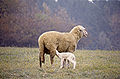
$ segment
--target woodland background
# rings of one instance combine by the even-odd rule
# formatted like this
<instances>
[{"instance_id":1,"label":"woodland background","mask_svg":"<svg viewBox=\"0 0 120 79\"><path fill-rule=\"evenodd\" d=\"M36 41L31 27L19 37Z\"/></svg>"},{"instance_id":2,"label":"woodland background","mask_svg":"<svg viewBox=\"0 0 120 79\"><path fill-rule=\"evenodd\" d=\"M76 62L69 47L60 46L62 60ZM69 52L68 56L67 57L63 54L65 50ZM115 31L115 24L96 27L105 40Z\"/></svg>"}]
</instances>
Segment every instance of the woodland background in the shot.
<instances>
[{"instance_id":1,"label":"woodland background","mask_svg":"<svg viewBox=\"0 0 120 79\"><path fill-rule=\"evenodd\" d=\"M27 47L38 47L38 43L37 42L39 36L43 33L47 31L53 31L68 32L76 25L80 24L84 26L87 30L89 34L87 38L82 38L79 43L77 48L80 49L88 49L93 50L97 49L104 50L120 50L120 1L118 0L106 0L92 0L95 2L93 3L92 3L87 0L58 0L58 3L53 0L0 0L0 46L8 46Z\"/></svg>"}]
</instances>

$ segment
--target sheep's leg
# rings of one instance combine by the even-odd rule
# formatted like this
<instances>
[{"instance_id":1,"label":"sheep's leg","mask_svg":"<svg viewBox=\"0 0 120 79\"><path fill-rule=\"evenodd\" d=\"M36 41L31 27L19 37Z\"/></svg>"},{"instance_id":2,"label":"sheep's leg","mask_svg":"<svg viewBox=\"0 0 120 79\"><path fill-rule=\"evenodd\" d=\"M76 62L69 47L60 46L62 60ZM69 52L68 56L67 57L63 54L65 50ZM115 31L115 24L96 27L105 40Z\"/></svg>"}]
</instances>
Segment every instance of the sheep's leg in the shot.
<instances>
[{"instance_id":1,"label":"sheep's leg","mask_svg":"<svg viewBox=\"0 0 120 79\"><path fill-rule=\"evenodd\" d=\"M72 46L68 46L70 47L66 50L72 53L75 51L75 47L77 46L74 45L70 45Z\"/></svg>"},{"instance_id":2,"label":"sheep's leg","mask_svg":"<svg viewBox=\"0 0 120 79\"><path fill-rule=\"evenodd\" d=\"M44 54L44 52L40 52L40 56L42 64L43 63L45 63Z\"/></svg>"},{"instance_id":3,"label":"sheep's leg","mask_svg":"<svg viewBox=\"0 0 120 79\"><path fill-rule=\"evenodd\" d=\"M50 55L51 65L52 65L54 61L54 57L56 53L56 51L50 51Z\"/></svg>"},{"instance_id":4,"label":"sheep's leg","mask_svg":"<svg viewBox=\"0 0 120 79\"><path fill-rule=\"evenodd\" d=\"M39 54L39 62L41 68L42 66L42 65L40 53Z\"/></svg>"},{"instance_id":5,"label":"sheep's leg","mask_svg":"<svg viewBox=\"0 0 120 79\"><path fill-rule=\"evenodd\" d=\"M51 56L50 54L51 66L53 64L54 60L54 56Z\"/></svg>"},{"instance_id":6,"label":"sheep's leg","mask_svg":"<svg viewBox=\"0 0 120 79\"><path fill-rule=\"evenodd\" d=\"M39 42L39 50L40 52L39 57L40 63L45 63L44 54L44 46L43 41L39 39L38 44Z\"/></svg>"},{"instance_id":7,"label":"sheep's leg","mask_svg":"<svg viewBox=\"0 0 120 79\"><path fill-rule=\"evenodd\" d=\"M40 67L42 67L42 63L45 63L44 52L40 52L39 55L39 61Z\"/></svg>"},{"instance_id":8,"label":"sheep's leg","mask_svg":"<svg viewBox=\"0 0 120 79\"><path fill-rule=\"evenodd\" d=\"M61 64L60 69L63 68L64 60L65 59L61 59Z\"/></svg>"}]
</instances>

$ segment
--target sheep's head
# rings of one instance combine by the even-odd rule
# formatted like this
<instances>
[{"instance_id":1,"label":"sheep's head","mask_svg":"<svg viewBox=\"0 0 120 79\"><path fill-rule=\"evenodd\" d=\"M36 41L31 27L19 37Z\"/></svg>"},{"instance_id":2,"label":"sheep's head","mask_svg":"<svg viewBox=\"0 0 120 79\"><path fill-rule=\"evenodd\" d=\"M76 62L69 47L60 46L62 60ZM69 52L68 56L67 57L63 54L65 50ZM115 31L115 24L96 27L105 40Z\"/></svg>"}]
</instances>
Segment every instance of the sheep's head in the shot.
<instances>
[{"instance_id":1,"label":"sheep's head","mask_svg":"<svg viewBox=\"0 0 120 79\"><path fill-rule=\"evenodd\" d=\"M87 37L88 35L87 31L86 30L83 26L79 25L78 25L74 27L70 32L74 34L78 35L79 38L83 37Z\"/></svg>"},{"instance_id":2,"label":"sheep's head","mask_svg":"<svg viewBox=\"0 0 120 79\"><path fill-rule=\"evenodd\" d=\"M78 27L78 30L81 32L79 33L86 37L88 36L88 34L86 30L83 26L79 25L75 27Z\"/></svg>"}]
</instances>

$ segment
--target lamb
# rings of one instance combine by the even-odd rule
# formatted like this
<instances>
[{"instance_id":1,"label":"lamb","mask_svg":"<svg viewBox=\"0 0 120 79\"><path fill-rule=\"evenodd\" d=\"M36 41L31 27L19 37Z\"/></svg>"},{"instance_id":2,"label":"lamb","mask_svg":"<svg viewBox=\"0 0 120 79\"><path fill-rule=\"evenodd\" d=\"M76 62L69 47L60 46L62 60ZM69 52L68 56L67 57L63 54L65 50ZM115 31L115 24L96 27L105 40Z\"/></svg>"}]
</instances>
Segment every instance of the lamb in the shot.
<instances>
[{"instance_id":1,"label":"lamb","mask_svg":"<svg viewBox=\"0 0 120 79\"><path fill-rule=\"evenodd\" d=\"M60 53L56 50L56 54L61 60L61 64L60 68L63 68L64 64L64 59L65 61L66 59L65 64L67 60L68 61L68 65L69 67L69 62L72 62L73 64L73 69L75 69L76 64L75 55L72 53L68 52L64 52Z\"/></svg>"},{"instance_id":2,"label":"lamb","mask_svg":"<svg viewBox=\"0 0 120 79\"><path fill-rule=\"evenodd\" d=\"M88 34L84 27L80 25L78 25L74 27L70 32L64 33L59 32L55 31L52 31L46 32L41 35L38 40L40 54L39 52L39 61L40 67L42 67L42 63L45 63L45 59L44 55L46 54L50 54L51 65L52 63L53 65L54 57L56 54L56 50L58 50L60 52L69 52L73 53L75 50L77 46L78 41L83 37L87 37Z\"/></svg>"}]
</instances>

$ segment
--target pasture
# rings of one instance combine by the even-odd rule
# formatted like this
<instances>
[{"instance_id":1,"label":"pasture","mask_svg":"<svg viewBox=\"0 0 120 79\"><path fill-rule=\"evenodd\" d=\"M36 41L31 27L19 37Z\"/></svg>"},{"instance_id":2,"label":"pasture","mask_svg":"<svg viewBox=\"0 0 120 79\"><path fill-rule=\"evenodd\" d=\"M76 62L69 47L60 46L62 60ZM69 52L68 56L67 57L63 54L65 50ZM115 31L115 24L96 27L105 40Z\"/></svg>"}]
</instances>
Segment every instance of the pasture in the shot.
<instances>
[{"instance_id":1,"label":"pasture","mask_svg":"<svg viewBox=\"0 0 120 79\"><path fill-rule=\"evenodd\" d=\"M0 47L0 79L120 79L120 51L112 51L94 50L78 50L74 52L74 53L76 57L77 64L76 65L76 69L72 69L72 64L69 65L71 65L70 68L59 69L60 63L60 59L56 57L54 59L54 63L52 67L50 64L50 59L49 55L46 55L45 58L46 59L42 69L40 69L39 64L39 58L38 60L39 53L39 49L37 48L26 48L8 47Z\"/></svg>"}]
</instances>

